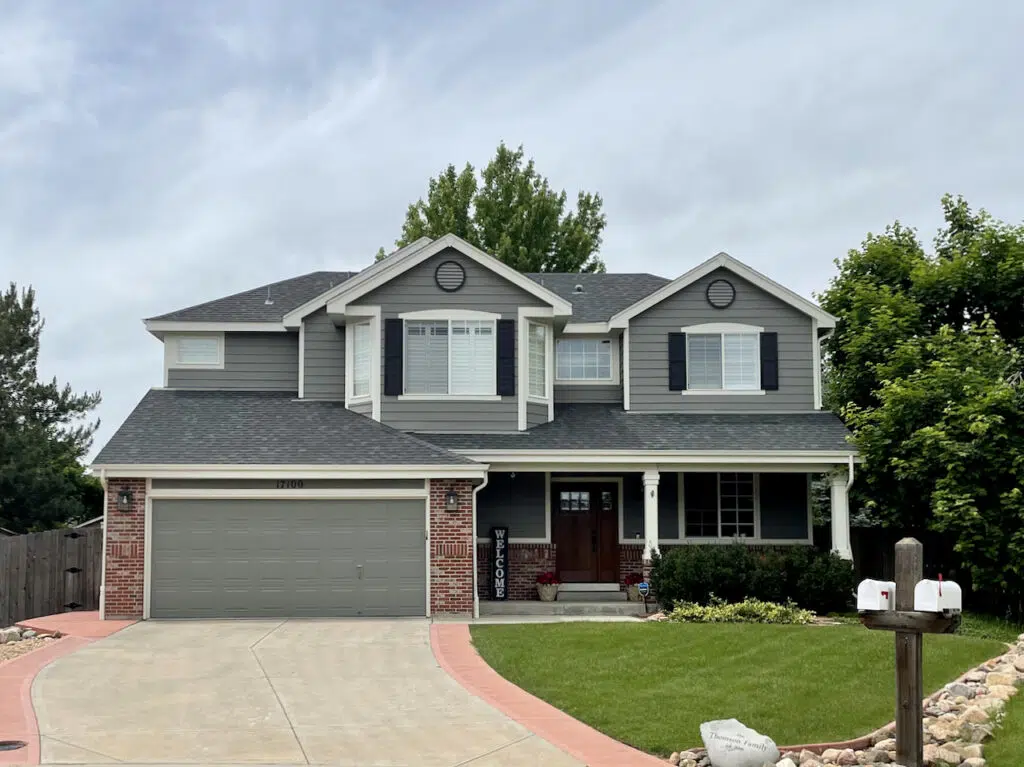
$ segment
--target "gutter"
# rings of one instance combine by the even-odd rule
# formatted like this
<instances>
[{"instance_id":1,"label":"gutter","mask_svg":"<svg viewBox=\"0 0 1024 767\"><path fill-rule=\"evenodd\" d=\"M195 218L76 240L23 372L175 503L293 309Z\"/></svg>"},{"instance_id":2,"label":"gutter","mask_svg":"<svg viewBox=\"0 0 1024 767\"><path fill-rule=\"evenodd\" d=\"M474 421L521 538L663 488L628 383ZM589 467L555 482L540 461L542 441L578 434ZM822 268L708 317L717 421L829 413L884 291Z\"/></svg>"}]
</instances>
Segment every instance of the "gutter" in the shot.
<instances>
[{"instance_id":1,"label":"gutter","mask_svg":"<svg viewBox=\"0 0 1024 767\"><path fill-rule=\"evenodd\" d=\"M489 479L489 474L485 474L482 484L473 489L472 516L472 559L473 575L472 579L473 587L473 619L479 619L478 570L477 537L477 496L480 491L487 486Z\"/></svg>"}]
</instances>

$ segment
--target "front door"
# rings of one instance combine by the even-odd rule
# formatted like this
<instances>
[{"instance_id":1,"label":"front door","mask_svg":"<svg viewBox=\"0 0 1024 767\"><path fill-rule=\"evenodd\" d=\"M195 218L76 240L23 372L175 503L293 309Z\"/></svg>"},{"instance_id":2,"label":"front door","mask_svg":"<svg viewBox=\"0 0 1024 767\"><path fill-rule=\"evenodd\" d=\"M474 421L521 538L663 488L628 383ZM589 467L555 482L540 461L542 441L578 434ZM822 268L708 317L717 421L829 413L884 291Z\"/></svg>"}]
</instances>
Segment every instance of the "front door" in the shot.
<instances>
[{"instance_id":1,"label":"front door","mask_svg":"<svg viewBox=\"0 0 1024 767\"><path fill-rule=\"evenodd\" d=\"M605 482L560 482L552 480L552 540L556 547L556 564L559 578L564 583L598 582L616 583L619 579L618 524L618 484Z\"/></svg>"}]
</instances>

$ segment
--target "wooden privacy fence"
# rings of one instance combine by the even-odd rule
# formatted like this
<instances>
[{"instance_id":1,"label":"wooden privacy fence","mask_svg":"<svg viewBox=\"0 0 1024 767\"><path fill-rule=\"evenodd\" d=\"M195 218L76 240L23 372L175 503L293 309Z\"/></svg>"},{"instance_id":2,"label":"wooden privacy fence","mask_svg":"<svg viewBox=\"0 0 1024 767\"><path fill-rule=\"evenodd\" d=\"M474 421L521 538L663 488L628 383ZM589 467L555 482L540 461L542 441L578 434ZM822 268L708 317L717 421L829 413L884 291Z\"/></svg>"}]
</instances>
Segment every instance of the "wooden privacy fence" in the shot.
<instances>
[{"instance_id":1,"label":"wooden privacy fence","mask_svg":"<svg viewBox=\"0 0 1024 767\"><path fill-rule=\"evenodd\" d=\"M0 538L0 627L40 616L76 610L98 610L103 532L100 526L82 529L60 529L18 536Z\"/></svg>"}]
</instances>

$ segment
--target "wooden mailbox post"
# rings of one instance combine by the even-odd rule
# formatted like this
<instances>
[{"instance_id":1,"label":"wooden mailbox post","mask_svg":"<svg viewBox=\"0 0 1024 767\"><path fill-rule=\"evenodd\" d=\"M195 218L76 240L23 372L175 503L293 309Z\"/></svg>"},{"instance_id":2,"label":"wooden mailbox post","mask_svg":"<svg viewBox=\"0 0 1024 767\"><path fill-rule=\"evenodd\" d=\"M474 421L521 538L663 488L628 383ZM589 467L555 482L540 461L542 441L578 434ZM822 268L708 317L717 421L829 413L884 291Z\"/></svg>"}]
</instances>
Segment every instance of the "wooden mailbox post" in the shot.
<instances>
[{"instance_id":1,"label":"wooden mailbox post","mask_svg":"<svg viewBox=\"0 0 1024 767\"><path fill-rule=\"evenodd\" d=\"M960 614L941 612L923 612L914 610L915 588L923 578L923 546L915 538L904 538L895 545L895 610L868 610L859 612L860 622L869 629L895 631L896 685L896 761L908 767L923 767L923 718L922 639L924 633L952 633L960 623Z\"/></svg>"}]
</instances>

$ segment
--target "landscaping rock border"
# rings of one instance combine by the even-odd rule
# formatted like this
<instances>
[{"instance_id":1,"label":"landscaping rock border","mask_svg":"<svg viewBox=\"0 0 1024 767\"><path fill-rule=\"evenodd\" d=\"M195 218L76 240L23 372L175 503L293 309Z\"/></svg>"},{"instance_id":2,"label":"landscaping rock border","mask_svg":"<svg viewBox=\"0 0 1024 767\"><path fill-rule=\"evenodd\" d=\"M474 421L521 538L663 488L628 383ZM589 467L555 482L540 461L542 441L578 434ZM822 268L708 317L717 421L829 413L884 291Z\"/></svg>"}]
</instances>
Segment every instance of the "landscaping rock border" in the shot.
<instances>
[{"instance_id":1,"label":"landscaping rock border","mask_svg":"<svg viewBox=\"0 0 1024 767\"><path fill-rule=\"evenodd\" d=\"M0 663L11 660L46 645L49 641L59 638L54 635L40 634L34 630L16 626L0 629Z\"/></svg>"},{"instance_id":2,"label":"landscaping rock border","mask_svg":"<svg viewBox=\"0 0 1024 767\"><path fill-rule=\"evenodd\" d=\"M924 764L934 767L986 767L983 742L991 737L1004 712L1006 703L1024 683L1024 634L1020 634L1017 642L1009 651L970 670L923 701ZM859 765L871 767L900 767L896 762L895 722L891 722L873 733L854 740L828 744L812 744L780 747L781 757L774 767L822 767L826 765ZM712 767L702 748L672 753L668 763L682 767Z\"/></svg>"}]
</instances>

